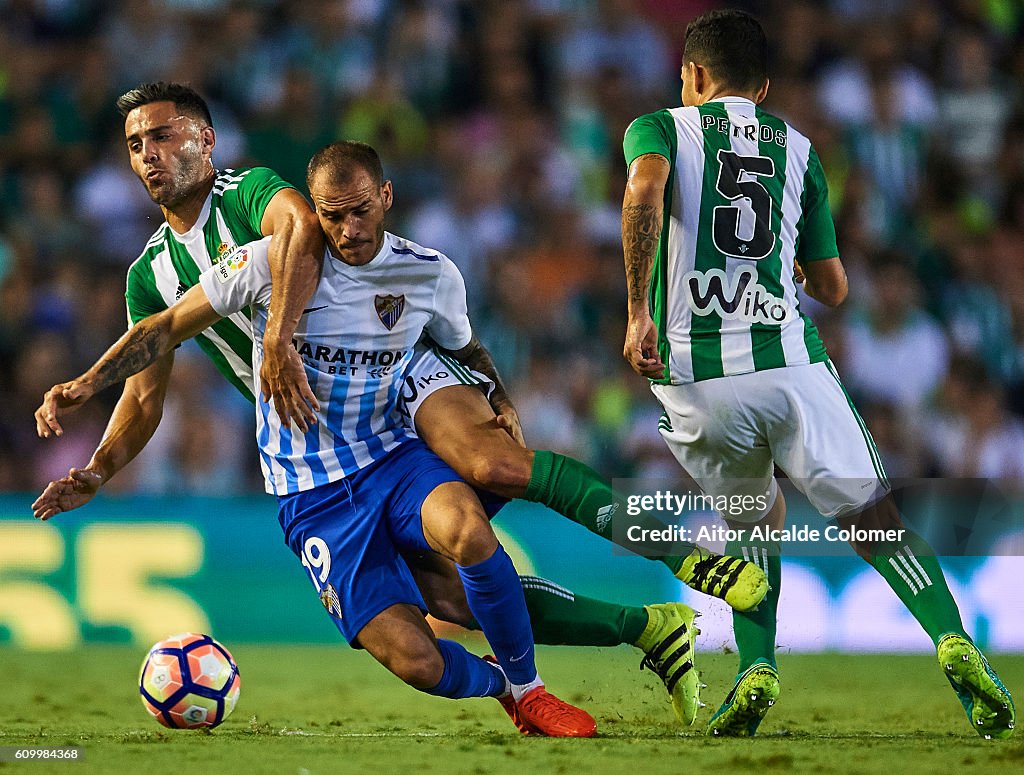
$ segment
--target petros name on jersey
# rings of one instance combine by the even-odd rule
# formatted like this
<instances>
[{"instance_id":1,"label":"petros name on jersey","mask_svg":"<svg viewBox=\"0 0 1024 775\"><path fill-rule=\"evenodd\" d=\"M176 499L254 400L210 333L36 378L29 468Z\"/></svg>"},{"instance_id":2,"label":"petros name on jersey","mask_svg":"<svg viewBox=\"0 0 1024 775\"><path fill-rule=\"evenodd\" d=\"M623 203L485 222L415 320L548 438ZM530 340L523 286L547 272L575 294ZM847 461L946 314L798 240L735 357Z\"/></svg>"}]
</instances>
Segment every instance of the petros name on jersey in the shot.
<instances>
[{"instance_id":1,"label":"petros name on jersey","mask_svg":"<svg viewBox=\"0 0 1024 775\"><path fill-rule=\"evenodd\" d=\"M781 325L796 318L796 311L784 299L774 295L756 281L756 269L746 266L739 269L731 279L723 269L712 269L705 271L690 270L683 278L686 290L685 297L688 305L695 314L705 316L715 313L724 319L738 319L746 322L774 325Z\"/></svg>"},{"instance_id":2,"label":"petros name on jersey","mask_svg":"<svg viewBox=\"0 0 1024 775\"><path fill-rule=\"evenodd\" d=\"M706 131L713 127L722 134L728 136L742 137L750 141L758 140L763 143L773 142L780 147L786 147L787 141L786 132L782 129L777 129L763 123L758 127L753 124L733 124L727 117L704 114L701 119L702 129Z\"/></svg>"}]
</instances>

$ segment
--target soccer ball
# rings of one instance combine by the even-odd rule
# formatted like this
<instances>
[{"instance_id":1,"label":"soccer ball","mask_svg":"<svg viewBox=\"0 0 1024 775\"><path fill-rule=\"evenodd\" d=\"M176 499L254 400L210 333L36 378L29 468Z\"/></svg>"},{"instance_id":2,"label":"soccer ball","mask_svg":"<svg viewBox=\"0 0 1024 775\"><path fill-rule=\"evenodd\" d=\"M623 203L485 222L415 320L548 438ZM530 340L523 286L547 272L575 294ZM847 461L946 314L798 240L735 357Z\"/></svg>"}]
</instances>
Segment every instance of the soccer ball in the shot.
<instances>
[{"instance_id":1,"label":"soccer ball","mask_svg":"<svg viewBox=\"0 0 1024 775\"><path fill-rule=\"evenodd\" d=\"M174 636L153 645L143 662L139 680L142 703L159 723L167 727L191 729L217 726L231 714L237 702L240 689L240 680L238 668L229 652L209 635L189 633Z\"/></svg>"}]
</instances>

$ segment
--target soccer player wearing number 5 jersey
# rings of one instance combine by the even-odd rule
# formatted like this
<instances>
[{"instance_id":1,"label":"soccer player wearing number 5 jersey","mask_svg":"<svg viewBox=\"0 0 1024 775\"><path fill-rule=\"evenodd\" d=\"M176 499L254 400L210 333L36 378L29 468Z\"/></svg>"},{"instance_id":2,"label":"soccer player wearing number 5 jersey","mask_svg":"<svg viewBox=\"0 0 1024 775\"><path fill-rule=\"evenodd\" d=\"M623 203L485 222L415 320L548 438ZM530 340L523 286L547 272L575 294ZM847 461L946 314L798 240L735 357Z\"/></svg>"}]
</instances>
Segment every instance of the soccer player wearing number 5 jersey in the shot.
<instances>
[{"instance_id":1,"label":"soccer player wearing number 5 jersey","mask_svg":"<svg viewBox=\"0 0 1024 775\"><path fill-rule=\"evenodd\" d=\"M1012 735L1014 712L1012 698L965 631L935 555L923 539L902 525L877 449L843 387L811 320L800 311L796 278L802 268L804 291L829 306L840 305L847 293L846 275L840 262L822 166L809 140L788 124L757 107L767 94L767 41L756 19L738 11L714 11L696 18L687 28L681 74L683 106L638 117L623 138L628 175L622 218L629 309L624 355L636 372L648 378L665 411L658 428L679 462L705 492L717 496L768 495L767 508L727 520L739 531L758 524L781 528L786 507L772 472L777 464L820 512L846 526L902 529L903 540L854 543L857 553L878 570L935 643L940 663L976 731L987 738ZM754 540L749 530L727 546L727 553L754 559L767 571L771 591L755 612L733 612L740 663L736 684L708 725L708 735L752 735L780 693L775 650L776 613L781 583L779 543Z\"/></svg>"}]
</instances>

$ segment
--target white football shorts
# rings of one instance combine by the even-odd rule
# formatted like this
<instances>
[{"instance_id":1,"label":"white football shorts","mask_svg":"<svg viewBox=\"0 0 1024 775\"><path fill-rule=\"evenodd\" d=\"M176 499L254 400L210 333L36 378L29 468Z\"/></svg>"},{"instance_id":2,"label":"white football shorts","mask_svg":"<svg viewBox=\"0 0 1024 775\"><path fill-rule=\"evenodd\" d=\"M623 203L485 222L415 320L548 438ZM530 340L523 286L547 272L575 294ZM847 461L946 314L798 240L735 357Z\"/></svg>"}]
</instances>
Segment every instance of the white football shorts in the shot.
<instances>
[{"instance_id":1,"label":"white football shorts","mask_svg":"<svg viewBox=\"0 0 1024 775\"><path fill-rule=\"evenodd\" d=\"M828 361L721 377L684 385L651 385L665 412L658 428L676 459L707 495L733 497L767 495L767 508L727 515L731 521L755 522L764 517L775 501L774 464L778 465L824 517L838 517L856 514L889 493L889 484L872 437L846 392L833 365Z\"/></svg>"},{"instance_id":2,"label":"white football shorts","mask_svg":"<svg viewBox=\"0 0 1024 775\"><path fill-rule=\"evenodd\" d=\"M416 345L412 360L407 368L399 391L397 411L404 425L415 434L415 414L426 398L435 392L447 387L459 385L471 385L479 387L489 399L495 385L487 376L460 363L449 355L433 347L425 345L421 342Z\"/></svg>"}]
</instances>

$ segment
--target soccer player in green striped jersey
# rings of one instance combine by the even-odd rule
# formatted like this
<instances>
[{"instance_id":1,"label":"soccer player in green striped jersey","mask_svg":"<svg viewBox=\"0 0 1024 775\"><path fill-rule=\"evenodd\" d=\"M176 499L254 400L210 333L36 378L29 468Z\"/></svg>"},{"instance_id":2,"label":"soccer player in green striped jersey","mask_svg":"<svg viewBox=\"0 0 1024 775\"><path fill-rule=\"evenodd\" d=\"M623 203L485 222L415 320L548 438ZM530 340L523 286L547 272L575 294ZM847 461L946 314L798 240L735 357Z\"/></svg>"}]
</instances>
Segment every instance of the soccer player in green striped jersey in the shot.
<instances>
[{"instance_id":1,"label":"soccer player in green striped jersey","mask_svg":"<svg viewBox=\"0 0 1024 775\"><path fill-rule=\"evenodd\" d=\"M308 402L314 401L300 360L290 343L305 301L315 288L324 244L319 222L302 195L268 168L217 171L211 162L216 139L208 107L202 97L185 85L159 82L143 84L118 98L117 106L125 121L125 139L131 167L166 218L129 269L126 294L129 324L169 307L195 283L202 272L239 245L270 235L270 261L275 281L291 291L291 299L279 299L270 314L274 327L263 349L276 363L264 371L262 390L279 400L283 416L289 407L301 422L301 406L310 417ZM61 500L69 509L81 506L108 480L136 456L153 435L159 422L174 359L172 352L127 381L102 440L89 463L44 490L44 498ZM219 322L196 339L218 369L248 399L253 401L252 340L251 323L242 315Z\"/></svg>"},{"instance_id":2,"label":"soccer player in green striped jersey","mask_svg":"<svg viewBox=\"0 0 1024 775\"><path fill-rule=\"evenodd\" d=\"M627 129L623 143L629 174L621 217L628 292L628 322L623 354L635 371L648 378L665 412L658 429L681 464L706 493L717 496L768 496L746 514L726 520L745 537L727 545L728 554L753 559L766 570L772 589L756 611L733 613L740 663L736 684L708 725L709 735L752 735L780 692L774 637L781 571L778 542L754 540L751 524L782 528L786 507L772 472L776 463L824 516L837 519L842 525L901 531L899 541L855 542L854 549L881 574L936 644L939 660L976 731L987 738L1012 735L1014 711L1011 697L966 633L939 564L925 541L902 524L875 444L844 389L812 322L799 308L798 281L809 295L832 307L846 299L847 279L839 257L821 161L805 136L758 106L767 94L767 41L756 19L739 11L712 11L693 20L687 28L681 73L683 106L638 117Z\"/></svg>"},{"instance_id":3,"label":"soccer player in green striped jersey","mask_svg":"<svg viewBox=\"0 0 1024 775\"><path fill-rule=\"evenodd\" d=\"M207 105L195 91L178 84L150 83L125 93L116 104L125 120L125 137L132 168L166 218L129 270L126 295L130 324L168 307L197 280L199 274L237 246L265 236L273 236L269 253L275 281L282 289L270 314L260 388L274 399L285 422L293 415L301 428L313 417L308 405L315 402L299 359L290 344L304 305L315 288L324 243L317 221L301 194L269 169L216 170L211 160L216 137ZM197 338L198 343L228 380L252 401L251 355L252 333L240 315L236 320L224 321Z\"/></svg>"}]
</instances>

